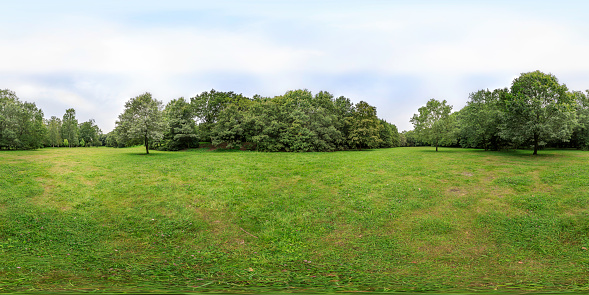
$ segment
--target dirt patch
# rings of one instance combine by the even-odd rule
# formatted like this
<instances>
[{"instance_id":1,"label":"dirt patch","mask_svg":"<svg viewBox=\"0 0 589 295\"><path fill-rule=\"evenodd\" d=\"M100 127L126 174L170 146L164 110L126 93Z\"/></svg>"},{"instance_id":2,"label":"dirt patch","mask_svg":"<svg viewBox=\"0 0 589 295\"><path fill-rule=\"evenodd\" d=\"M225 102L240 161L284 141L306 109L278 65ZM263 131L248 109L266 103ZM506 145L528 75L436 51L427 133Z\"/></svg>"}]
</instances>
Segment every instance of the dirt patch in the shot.
<instances>
[{"instance_id":1,"label":"dirt patch","mask_svg":"<svg viewBox=\"0 0 589 295\"><path fill-rule=\"evenodd\" d=\"M474 174L469 172L463 172L462 175L465 176L470 177L474 176Z\"/></svg>"}]
</instances>

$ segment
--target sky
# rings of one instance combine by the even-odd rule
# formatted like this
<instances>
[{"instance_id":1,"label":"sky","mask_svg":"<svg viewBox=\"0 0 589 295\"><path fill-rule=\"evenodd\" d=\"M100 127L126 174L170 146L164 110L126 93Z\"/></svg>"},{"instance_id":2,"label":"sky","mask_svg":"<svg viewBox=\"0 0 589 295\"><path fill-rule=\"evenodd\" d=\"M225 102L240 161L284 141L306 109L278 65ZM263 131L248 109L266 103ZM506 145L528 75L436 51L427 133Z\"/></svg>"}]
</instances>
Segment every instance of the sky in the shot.
<instances>
[{"instance_id":1,"label":"sky","mask_svg":"<svg viewBox=\"0 0 589 295\"><path fill-rule=\"evenodd\" d=\"M0 89L11 89L23 101L33 102L42 109L46 118L53 116L62 117L66 109L74 107L79 123L93 118L104 133L111 132L128 99L149 92L164 104L177 97L189 98L208 90L231 91L250 97L256 94L271 97L284 94L288 90L307 89L313 92L328 91L336 97L345 96L354 102L365 101L376 107L378 117L396 125L400 131L414 128L408 120L430 99L446 100L457 112L467 103L469 94L478 90L509 87L512 81L522 73L538 70L553 74L570 89L583 91L589 88L589 1L447 0L263 0L167 1L137 0L66 1L0 0Z\"/></svg>"}]
</instances>

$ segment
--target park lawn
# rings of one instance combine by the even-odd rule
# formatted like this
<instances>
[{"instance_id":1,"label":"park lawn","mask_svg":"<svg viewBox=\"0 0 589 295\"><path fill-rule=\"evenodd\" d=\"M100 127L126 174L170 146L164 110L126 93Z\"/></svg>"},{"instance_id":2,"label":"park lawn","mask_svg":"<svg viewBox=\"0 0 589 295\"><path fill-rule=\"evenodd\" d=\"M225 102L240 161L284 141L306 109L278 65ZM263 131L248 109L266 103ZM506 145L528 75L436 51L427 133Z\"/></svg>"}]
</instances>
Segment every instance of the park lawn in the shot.
<instances>
[{"instance_id":1,"label":"park lawn","mask_svg":"<svg viewBox=\"0 0 589 295\"><path fill-rule=\"evenodd\" d=\"M176 152L153 151L146 156L142 147L120 149L108 148L50 148L32 151L1 151L0 159L0 292L29 291L98 291L111 292L174 291L287 291L291 292L316 291L587 291L589 286L589 152L566 150L544 150L536 157L529 151L491 152L467 149L402 148L325 153L266 153L199 149Z\"/></svg>"}]
</instances>

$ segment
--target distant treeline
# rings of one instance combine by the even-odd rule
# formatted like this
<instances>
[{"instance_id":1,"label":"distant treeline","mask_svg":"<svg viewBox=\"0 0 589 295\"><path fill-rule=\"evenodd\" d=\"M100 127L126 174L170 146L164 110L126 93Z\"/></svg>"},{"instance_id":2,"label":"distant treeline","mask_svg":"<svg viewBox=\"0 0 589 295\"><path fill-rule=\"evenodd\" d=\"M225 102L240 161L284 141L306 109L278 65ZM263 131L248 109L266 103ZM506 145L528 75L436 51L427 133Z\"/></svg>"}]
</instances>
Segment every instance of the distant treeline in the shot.
<instances>
[{"instance_id":1,"label":"distant treeline","mask_svg":"<svg viewBox=\"0 0 589 295\"><path fill-rule=\"evenodd\" d=\"M42 110L36 107L35 103L23 102L10 90L0 90L0 149L35 149L50 146L66 146L70 147L79 146L98 146L106 144L106 138L93 120L79 124L76 118L74 109L68 109L62 119L53 116L48 120L44 119Z\"/></svg>"},{"instance_id":2,"label":"distant treeline","mask_svg":"<svg viewBox=\"0 0 589 295\"><path fill-rule=\"evenodd\" d=\"M363 101L353 104L347 97L336 97L325 91L314 94L307 90L293 90L276 97L264 97L256 95L251 98L233 92L207 91L189 99L175 98L166 105L146 93L129 100L113 131L104 135L93 119L80 124L75 117L75 109L68 109L62 118L52 117L48 120L43 118L43 112L32 103L21 102L11 90L0 90L0 149L34 149L42 147L56 147L99 146L122 147L145 144L146 149L177 150L198 147L202 141L219 147L291 152L328 151L425 145L476 148L491 150L522 148L533 148L535 154L539 148L550 146L564 148L589 149L589 92L571 91L553 75L536 71L523 74L514 80L510 88L478 91L470 94L468 104L457 112L452 112L452 105L432 99L413 116L414 130L399 133L396 126L376 117L376 108Z\"/></svg>"},{"instance_id":3,"label":"distant treeline","mask_svg":"<svg viewBox=\"0 0 589 295\"><path fill-rule=\"evenodd\" d=\"M341 96L337 98L327 92L320 92L314 95L308 90L287 91L284 95L272 97L255 96L251 98L232 92L207 91L189 99L180 98L170 101L166 106L146 93L127 102L125 113L121 114L114 130L104 135L93 119L79 124L74 109L68 109L62 118L52 117L48 120L43 118L43 112L32 103L21 102L11 90L1 90L0 95L0 149L34 149L42 147L58 147L99 146L122 147L145 144L147 149L176 150L198 147L200 142L209 142L219 147L255 149L261 151L329 151L355 149L395 147L400 145L400 137L396 126L376 117L376 108L362 101L354 105L348 98Z\"/></svg>"},{"instance_id":4,"label":"distant treeline","mask_svg":"<svg viewBox=\"0 0 589 295\"><path fill-rule=\"evenodd\" d=\"M115 129L107 135L106 145L120 147L143 144L148 148L164 150L179 150L198 146L200 142L210 142L214 145L230 148L245 148L263 151L276 151L299 152L394 147L399 146L399 134L396 126L378 118L376 114L376 108L362 101L354 105L348 98L341 96L337 98L327 92L320 92L314 95L309 90L299 90L289 91L282 95L270 98L256 95L252 99L233 92L221 92L212 90L188 99L180 98L172 100L162 109L161 102L151 97L149 93L133 98L126 105L125 112L119 116Z\"/></svg>"},{"instance_id":5,"label":"distant treeline","mask_svg":"<svg viewBox=\"0 0 589 295\"><path fill-rule=\"evenodd\" d=\"M533 148L535 155L537 150L546 147L589 149L589 92L571 91L553 75L535 71L522 74L512 82L511 87L493 90L480 90L470 94L468 104L458 112L451 113L452 106L447 105L445 100L441 102L434 99L430 100L411 120L415 129L401 134L401 145L413 146L418 145L447 146L457 146L490 150L522 148Z\"/></svg>"}]
</instances>

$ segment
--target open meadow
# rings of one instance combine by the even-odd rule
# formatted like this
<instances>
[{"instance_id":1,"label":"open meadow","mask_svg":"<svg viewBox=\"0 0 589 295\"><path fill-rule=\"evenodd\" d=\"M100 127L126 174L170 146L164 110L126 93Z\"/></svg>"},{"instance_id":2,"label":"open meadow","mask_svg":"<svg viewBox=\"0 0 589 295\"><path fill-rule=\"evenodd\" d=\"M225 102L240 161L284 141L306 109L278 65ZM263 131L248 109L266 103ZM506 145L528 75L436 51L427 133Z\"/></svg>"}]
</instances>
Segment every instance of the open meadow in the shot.
<instances>
[{"instance_id":1,"label":"open meadow","mask_svg":"<svg viewBox=\"0 0 589 295\"><path fill-rule=\"evenodd\" d=\"M31 151L0 151L0 292L29 291L312 291L469 291L515 290L522 291L588 291L589 285L589 152L569 150L544 150L536 157L529 151L491 152L467 149L403 148L325 153L268 153L198 149L176 152L151 151L147 156L143 147L128 148L49 148Z\"/></svg>"}]
</instances>

